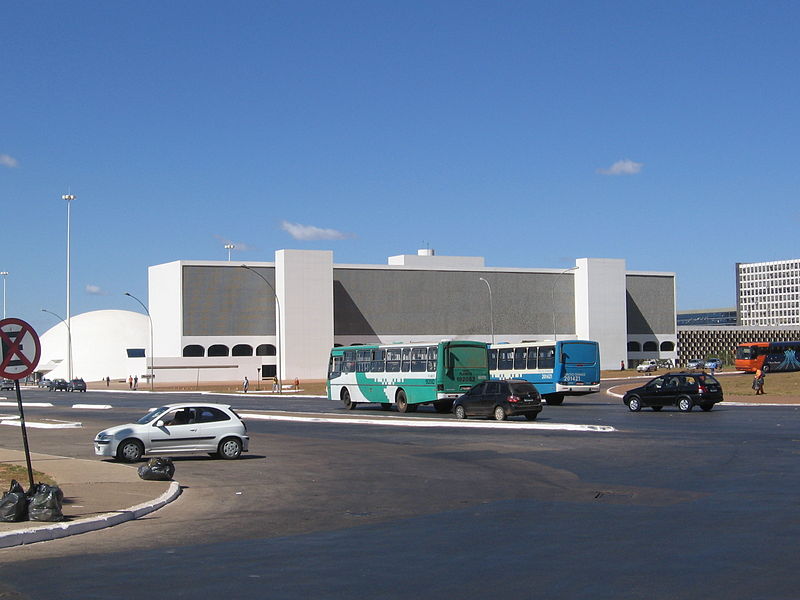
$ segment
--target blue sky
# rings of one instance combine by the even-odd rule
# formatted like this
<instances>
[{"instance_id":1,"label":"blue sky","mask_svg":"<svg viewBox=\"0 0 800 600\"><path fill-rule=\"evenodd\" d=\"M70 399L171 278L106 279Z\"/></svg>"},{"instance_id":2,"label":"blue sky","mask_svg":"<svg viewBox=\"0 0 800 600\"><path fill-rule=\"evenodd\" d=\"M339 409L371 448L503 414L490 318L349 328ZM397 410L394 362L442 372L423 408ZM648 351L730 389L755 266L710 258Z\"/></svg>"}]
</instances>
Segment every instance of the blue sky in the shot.
<instances>
[{"instance_id":1,"label":"blue sky","mask_svg":"<svg viewBox=\"0 0 800 600\"><path fill-rule=\"evenodd\" d=\"M226 260L225 243L234 242L233 260L271 261L280 248L332 249L336 263L385 263L388 256L432 246L438 254L484 256L488 266L562 268L580 257L626 258L629 269L677 272L679 310L735 305L734 262L797 258L798 125L800 4L789 2L575 2L368 1L194 2L5 2L0 27L0 193L4 238L0 269L7 272L7 314L30 321L41 333L57 322L41 308L65 315L66 193L72 193L72 315L103 308L140 309L124 292L147 300L147 266L175 260Z\"/></svg>"}]
</instances>

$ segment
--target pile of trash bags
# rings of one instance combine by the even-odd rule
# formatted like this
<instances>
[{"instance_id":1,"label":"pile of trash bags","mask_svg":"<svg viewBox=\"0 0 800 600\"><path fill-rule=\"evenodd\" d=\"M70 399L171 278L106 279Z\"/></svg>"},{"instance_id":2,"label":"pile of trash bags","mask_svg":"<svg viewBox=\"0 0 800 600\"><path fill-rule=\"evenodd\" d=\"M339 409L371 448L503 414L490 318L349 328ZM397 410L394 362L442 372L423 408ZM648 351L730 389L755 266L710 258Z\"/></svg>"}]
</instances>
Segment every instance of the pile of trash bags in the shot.
<instances>
[{"instance_id":1,"label":"pile of trash bags","mask_svg":"<svg viewBox=\"0 0 800 600\"><path fill-rule=\"evenodd\" d=\"M139 477L144 480L168 481L171 480L175 472L174 462L169 458L155 457L148 460L148 462L139 466L138 471Z\"/></svg>"},{"instance_id":2,"label":"pile of trash bags","mask_svg":"<svg viewBox=\"0 0 800 600\"><path fill-rule=\"evenodd\" d=\"M12 480L9 491L5 492L0 500L0 522L16 522L25 520L54 522L64 520L62 509L63 501L63 492L59 487L41 483L36 484L26 492L17 480Z\"/></svg>"}]
</instances>

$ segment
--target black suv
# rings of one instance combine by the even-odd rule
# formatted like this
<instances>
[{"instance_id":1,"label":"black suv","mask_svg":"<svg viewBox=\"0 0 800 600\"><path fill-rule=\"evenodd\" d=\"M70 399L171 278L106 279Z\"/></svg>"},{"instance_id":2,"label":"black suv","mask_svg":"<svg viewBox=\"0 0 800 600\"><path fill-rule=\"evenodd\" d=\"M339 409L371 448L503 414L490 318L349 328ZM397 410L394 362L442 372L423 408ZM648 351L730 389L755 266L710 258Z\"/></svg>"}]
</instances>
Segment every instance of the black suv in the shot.
<instances>
[{"instance_id":1,"label":"black suv","mask_svg":"<svg viewBox=\"0 0 800 600\"><path fill-rule=\"evenodd\" d=\"M681 412L690 412L695 405L699 406L705 411L710 411L715 403L723 401L723 394L722 387L716 378L706 373L686 372L664 374L653 379L643 386L626 391L623 401L630 411L638 411L644 406L650 406L655 411L659 411L664 406L677 406Z\"/></svg>"},{"instance_id":2,"label":"black suv","mask_svg":"<svg viewBox=\"0 0 800 600\"><path fill-rule=\"evenodd\" d=\"M485 381L474 386L467 392L455 400L452 410L457 419L464 419L470 416L480 416L493 417L499 421L505 420L507 416L523 415L529 420L535 420L538 414L542 410L541 397L538 391L532 383L519 379Z\"/></svg>"}]
</instances>

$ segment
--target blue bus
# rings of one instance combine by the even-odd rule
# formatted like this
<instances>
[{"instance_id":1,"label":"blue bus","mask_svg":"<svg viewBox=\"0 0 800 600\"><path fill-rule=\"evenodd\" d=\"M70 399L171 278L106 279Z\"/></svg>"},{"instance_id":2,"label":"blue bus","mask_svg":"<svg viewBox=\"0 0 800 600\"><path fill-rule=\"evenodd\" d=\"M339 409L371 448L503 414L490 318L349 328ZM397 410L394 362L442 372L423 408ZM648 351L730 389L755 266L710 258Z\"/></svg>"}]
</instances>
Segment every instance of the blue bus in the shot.
<instances>
[{"instance_id":1,"label":"blue bus","mask_svg":"<svg viewBox=\"0 0 800 600\"><path fill-rule=\"evenodd\" d=\"M489 350L489 370L492 379L520 378L532 382L536 387L548 405L562 405L565 396L576 396L598 392L600 387L600 366L599 345L596 341L582 340L563 340L492 344Z\"/></svg>"}]
</instances>

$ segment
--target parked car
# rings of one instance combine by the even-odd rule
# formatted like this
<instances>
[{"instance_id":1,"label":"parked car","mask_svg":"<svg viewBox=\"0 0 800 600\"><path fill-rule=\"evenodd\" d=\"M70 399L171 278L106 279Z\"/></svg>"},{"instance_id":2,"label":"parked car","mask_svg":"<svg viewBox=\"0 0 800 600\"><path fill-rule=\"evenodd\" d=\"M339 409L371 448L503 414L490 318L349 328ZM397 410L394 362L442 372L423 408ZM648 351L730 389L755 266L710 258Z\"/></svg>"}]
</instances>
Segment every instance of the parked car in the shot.
<instances>
[{"instance_id":1,"label":"parked car","mask_svg":"<svg viewBox=\"0 0 800 600\"><path fill-rule=\"evenodd\" d=\"M0 391L5 390L14 390L15 388L14 381L10 379L3 378L0 382Z\"/></svg>"},{"instance_id":2,"label":"parked car","mask_svg":"<svg viewBox=\"0 0 800 600\"><path fill-rule=\"evenodd\" d=\"M718 370L722 370L723 365L721 359L717 358L709 358L705 361L704 365L706 369L718 371Z\"/></svg>"},{"instance_id":3,"label":"parked car","mask_svg":"<svg viewBox=\"0 0 800 600\"><path fill-rule=\"evenodd\" d=\"M38 383L38 387L41 388L49 388L51 381L51 380L46 378L42 378Z\"/></svg>"},{"instance_id":4,"label":"parked car","mask_svg":"<svg viewBox=\"0 0 800 600\"><path fill-rule=\"evenodd\" d=\"M625 393L622 401L630 410L635 412L646 406L652 407L654 411L659 411L665 406L677 406L681 412L690 412L695 405L699 406L705 411L710 411L716 403L723 401L723 392L722 387L716 378L706 373L688 372L666 373L651 380L643 386L632 389Z\"/></svg>"},{"instance_id":5,"label":"parked car","mask_svg":"<svg viewBox=\"0 0 800 600\"><path fill-rule=\"evenodd\" d=\"M58 378L51 381L48 385L48 391L68 391L68 382L62 378Z\"/></svg>"},{"instance_id":6,"label":"parked car","mask_svg":"<svg viewBox=\"0 0 800 600\"><path fill-rule=\"evenodd\" d=\"M71 392L75 391L82 392L86 392L87 388L85 381L81 378L77 378L71 380L68 384L67 391Z\"/></svg>"},{"instance_id":7,"label":"parked car","mask_svg":"<svg viewBox=\"0 0 800 600\"><path fill-rule=\"evenodd\" d=\"M206 452L213 456L225 459L235 459L240 457L242 452L248 452L249 438L245 425L229 405L200 403L174 403L154 409L135 422L109 428L98 433L94 439L94 454L128 462L136 462L146 454L176 454Z\"/></svg>"},{"instance_id":8,"label":"parked car","mask_svg":"<svg viewBox=\"0 0 800 600\"><path fill-rule=\"evenodd\" d=\"M687 369L694 369L701 370L705 368L705 361L702 359L693 358L695 359L690 359L687 363Z\"/></svg>"},{"instance_id":9,"label":"parked car","mask_svg":"<svg viewBox=\"0 0 800 600\"><path fill-rule=\"evenodd\" d=\"M654 359L645 360L638 365L637 364L636 371L639 372L649 372L656 371L658 367L658 362Z\"/></svg>"},{"instance_id":10,"label":"parked car","mask_svg":"<svg viewBox=\"0 0 800 600\"><path fill-rule=\"evenodd\" d=\"M541 397L535 386L530 382L520 379L509 379L500 381L485 381L475 385L464 394L455 400L452 409L456 418L464 419L470 416L476 416L493 417L500 422L510 416L523 415L529 420L535 420L537 416L542 410Z\"/></svg>"}]
</instances>

